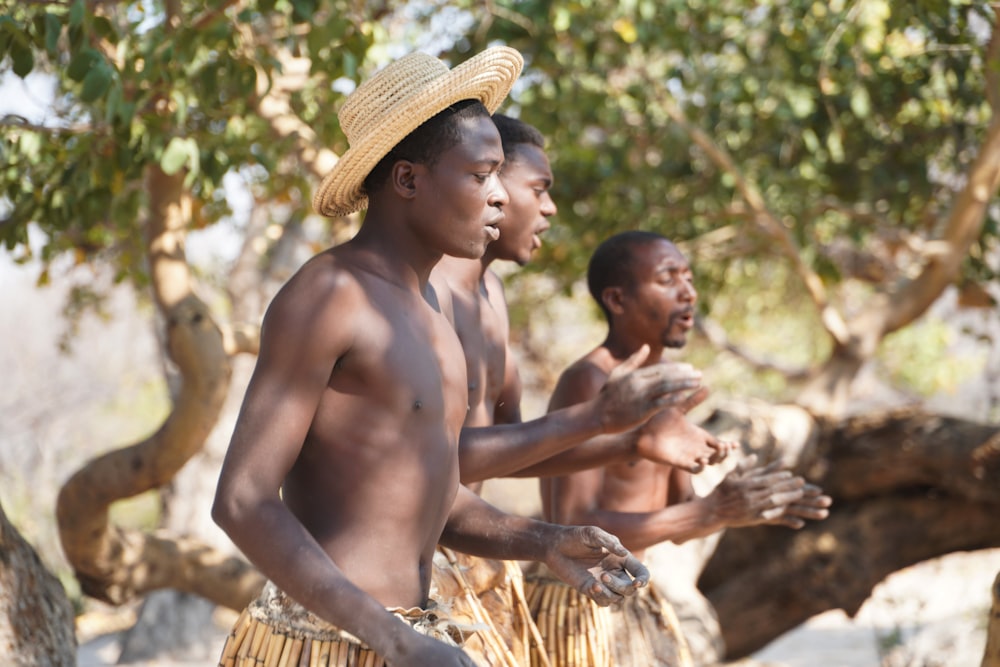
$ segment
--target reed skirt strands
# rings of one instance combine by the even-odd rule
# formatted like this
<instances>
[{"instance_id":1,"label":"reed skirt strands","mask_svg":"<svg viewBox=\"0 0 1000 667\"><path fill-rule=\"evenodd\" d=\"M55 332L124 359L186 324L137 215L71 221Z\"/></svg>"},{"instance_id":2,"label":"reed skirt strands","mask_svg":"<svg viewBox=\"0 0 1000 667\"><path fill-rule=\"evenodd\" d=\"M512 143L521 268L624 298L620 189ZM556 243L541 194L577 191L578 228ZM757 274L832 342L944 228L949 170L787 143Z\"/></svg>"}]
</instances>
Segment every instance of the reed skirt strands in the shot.
<instances>
[{"instance_id":1,"label":"reed skirt strands","mask_svg":"<svg viewBox=\"0 0 1000 667\"><path fill-rule=\"evenodd\" d=\"M561 581L532 572L525 577L525 587L528 605L543 642L544 657L534 650L531 654L531 667L610 667L617 664L612 661L611 651L609 609L599 606L587 597Z\"/></svg>"},{"instance_id":2,"label":"reed skirt strands","mask_svg":"<svg viewBox=\"0 0 1000 667\"><path fill-rule=\"evenodd\" d=\"M219 662L219 667L384 667L385 661L357 638L327 623L301 606L277 588L272 582L268 582L260 596L245 609L235 623L225 642ZM395 608L388 610L419 632L454 646L460 646L465 632L437 609L407 609Z\"/></svg>"},{"instance_id":3,"label":"reed skirt strands","mask_svg":"<svg viewBox=\"0 0 1000 667\"><path fill-rule=\"evenodd\" d=\"M680 624L674 609L653 583L625 600L620 607L609 609L608 617L610 625L608 636L610 641L613 664L622 666L681 667L694 667L689 647L681 631Z\"/></svg>"}]
</instances>

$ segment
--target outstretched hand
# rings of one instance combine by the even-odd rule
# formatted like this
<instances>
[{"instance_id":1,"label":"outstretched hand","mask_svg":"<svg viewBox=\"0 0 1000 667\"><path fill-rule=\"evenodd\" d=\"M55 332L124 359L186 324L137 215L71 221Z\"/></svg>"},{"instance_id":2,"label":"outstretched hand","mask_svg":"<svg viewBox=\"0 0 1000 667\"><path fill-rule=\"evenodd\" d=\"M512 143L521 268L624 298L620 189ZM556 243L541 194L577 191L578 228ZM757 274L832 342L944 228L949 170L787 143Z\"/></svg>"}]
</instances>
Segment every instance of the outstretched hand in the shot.
<instances>
[{"instance_id":1,"label":"outstretched hand","mask_svg":"<svg viewBox=\"0 0 1000 667\"><path fill-rule=\"evenodd\" d=\"M705 400L708 394L708 387L700 387L673 407L662 410L639 428L636 443L636 453L646 459L681 469L693 474L699 473L706 467L723 461L739 447L736 442L719 439L707 431L692 423L686 417L686 413Z\"/></svg>"},{"instance_id":2,"label":"outstretched hand","mask_svg":"<svg viewBox=\"0 0 1000 667\"><path fill-rule=\"evenodd\" d=\"M597 398L597 406L605 432L614 433L625 431L641 424L662 408L683 403L693 390L700 388L701 373L688 364L661 362L648 366L642 366L649 356L649 345L644 346L613 370Z\"/></svg>"},{"instance_id":3,"label":"outstretched hand","mask_svg":"<svg viewBox=\"0 0 1000 667\"><path fill-rule=\"evenodd\" d=\"M794 503L785 506L783 512L778 516L768 521L768 523L779 525L798 530L805 526L807 520L823 520L829 516L829 508L832 504L832 498L824 494L819 486L807 483L803 488L803 495L801 499Z\"/></svg>"},{"instance_id":4,"label":"outstretched hand","mask_svg":"<svg viewBox=\"0 0 1000 667\"><path fill-rule=\"evenodd\" d=\"M757 465L757 455L751 455L737 466L705 499L713 505L713 512L717 520L726 527L735 527L765 524L784 525L791 528L801 528L805 523L804 519L824 519L828 514L827 508L833 501L822 494L818 487L807 483L803 478L786 469L781 469L781 463L776 461L765 466Z\"/></svg>"},{"instance_id":5,"label":"outstretched hand","mask_svg":"<svg viewBox=\"0 0 1000 667\"><path fill-rule=\"evenodd\" d=\"M650 577L648 569L624 547L616 537L595 526L567 526L562 528L558 538L551 544L545 563L553 573L576 590L589 597L601 606L617 605L640 588L647 585Z\"/></svg>"}]
</instances>

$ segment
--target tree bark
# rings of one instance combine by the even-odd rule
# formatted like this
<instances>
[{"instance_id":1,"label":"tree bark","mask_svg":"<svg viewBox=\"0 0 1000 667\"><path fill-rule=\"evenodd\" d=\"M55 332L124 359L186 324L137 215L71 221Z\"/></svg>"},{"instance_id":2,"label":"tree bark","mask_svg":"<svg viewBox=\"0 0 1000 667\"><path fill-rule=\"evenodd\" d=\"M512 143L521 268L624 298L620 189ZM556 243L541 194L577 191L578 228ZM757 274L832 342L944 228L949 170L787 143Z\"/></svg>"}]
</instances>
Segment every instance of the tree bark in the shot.
<instances>
[{"instance_id":1,"label":"tree bark","mask_svg":"<svg viewBox=\"0 0 1000 667\"><path fill-rule=\"evenodd\" d=\"M183 174L167 175L157 166L149 168L150 211L147 226L147 247L154 298L165 322L168 353L183 380L172 411L158 431L141 442L112 451L89 462L66 482L57 499L57 517L63 548L86 594L116 605L153 590L172 588L199 595L226 606L242 609L263 583L259 573L242 559L228 556L195 539L162 537L122 529L109 523L108 510L112 503L167 484L204 443L218 419L229 387L231 370L222 335L206 304L196 296L184 252L185 228L190 219L190 205L183 187Z\"/></svg>"},{"instance_id":2,"label":"tree bark","mask_svg":"<svg viewBox=\"0 0 1000 667\"><path fill-rule=\"evenodd\" d=\"M987 642L981 667L1000 667L1000 573L999 571L992 587L992 606L989 615L987 630Z\"/></svg>"},{"instance_id":3,"label":"tree bark","mask_svg":"<svg viewBox=\"0 0 1000 667\"><path fill-rule=\"evenodd\" d=\"M15 667L73 667L76 663L76 646L73 609L59 580L47 570L35 551L11 523L0 504L0 656L4 656L3 663Z\"/></svg>"},{"instance_id":4,"label":"tree bark","mask_svg":"<svg viewBox=\"0 0 1000 667\"><path fill-rule=\"evenodd\" d=\"M879 582L901 568L956 551L1000 547L1000 524L995 520L1000 508L1000 428L909 409L853 418L844 422L817 422L816 448L806 448L797 468L835 499L830 517L798 531L768 526L727 531L699 579L699 587L716 608L729 660L746 656L816 614L838 608L854 616ZM738 424L740 415L717 416L708 422Z\"/></svg>"}]
</instances>

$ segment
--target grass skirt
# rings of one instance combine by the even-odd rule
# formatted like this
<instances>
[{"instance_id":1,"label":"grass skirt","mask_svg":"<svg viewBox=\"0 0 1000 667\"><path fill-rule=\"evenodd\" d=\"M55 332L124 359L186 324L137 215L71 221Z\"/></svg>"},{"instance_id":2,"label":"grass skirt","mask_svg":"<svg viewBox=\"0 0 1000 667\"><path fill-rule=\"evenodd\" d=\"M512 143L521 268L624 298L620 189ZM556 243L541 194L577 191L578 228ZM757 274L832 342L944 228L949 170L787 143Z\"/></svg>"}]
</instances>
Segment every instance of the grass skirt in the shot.
<instances>
[{"instance_id":1,"label":"grass skirt","mask_svg":"<svg viewBox=\"0 0 1000 667\"><path fill-rule=\"evenodd\" d=\"M225 643L218 667L384 667L384 660L354 636L327 623L304 608L282 592L269 581L260 596L244 610L234 625ZM389 610L417 631L454 646L459 646L465 634L464 630L436 609L409 609L395 608Z\"/></svg>"},{"instance_id":2,"label":"grass skirt","mask_svg":"<svg viewBox=\"0 0 1000 667\"><path fill-rule=\"evenodd\" d=\"M544 641L544 646L553 667L693 667L691 655L672 607L652 585L641 589L616 608L602 607L564 583L543 572L529 574L526 581L529 607ZM532 655L531 667L541 667Z\"/></svg>"},{"instance_id":3,"label":"grass skirt","mask_svg":"<svg viewBox=\"0 0 1000 667\"><path fill-rule=\"evenodd\" d=\"M523 574L519 565L514 562L480 558L439 547L435 555L431 597L455 621L478 629L475 635L467 638L462 648L482 667L527 667L532 650L544 654L541 644L541 637L530 615L524 589ZM545 667L551 667L546 661L538 663Z\"/></svg>"}]
</instances>

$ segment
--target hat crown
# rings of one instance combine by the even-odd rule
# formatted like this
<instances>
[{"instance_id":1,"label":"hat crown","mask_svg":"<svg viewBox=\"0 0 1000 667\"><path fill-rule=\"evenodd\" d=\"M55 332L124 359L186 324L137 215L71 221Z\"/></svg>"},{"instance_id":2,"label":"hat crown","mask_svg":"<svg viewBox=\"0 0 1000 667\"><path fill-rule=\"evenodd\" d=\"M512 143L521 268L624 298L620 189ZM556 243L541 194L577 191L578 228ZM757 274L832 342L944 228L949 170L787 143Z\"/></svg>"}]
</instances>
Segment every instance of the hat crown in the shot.
<instances>
[{"instance_id":1,"label":"hat crown","mask_svg":"<svg viewBox=\"0 0 1000 667\"><path fill-rule=\"evenodd\" d=\"M387 117L397 115L396 105L424 89L433 81L449 72L448 67L439 59L421 52L413 52L386 66L358 87L345 101L338 115L341 128L351 146L384 124Z\"/></svg>"},{"instance_id":2,"label":"hat crown","mask_svg":"<svg viewBox=\"0 0 1000 667\"><path fill-rule=\"evenodd\" d=\"M345 101L338 115L341 128L350 143L348 149L323 179L313 195L313 206L321 214L332 217L347 215L368 205L364 182L371 171L396 145L422 124L451 105L464 100L477 100L492 114L508 94L523 66L523 58L517 51L505 46L494 46L449 69L441 60L419 51L405 56L387 66L359 86Z\"/></svg>"}]
</instances>

